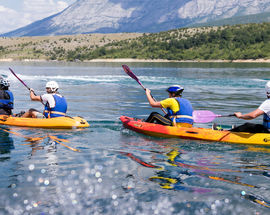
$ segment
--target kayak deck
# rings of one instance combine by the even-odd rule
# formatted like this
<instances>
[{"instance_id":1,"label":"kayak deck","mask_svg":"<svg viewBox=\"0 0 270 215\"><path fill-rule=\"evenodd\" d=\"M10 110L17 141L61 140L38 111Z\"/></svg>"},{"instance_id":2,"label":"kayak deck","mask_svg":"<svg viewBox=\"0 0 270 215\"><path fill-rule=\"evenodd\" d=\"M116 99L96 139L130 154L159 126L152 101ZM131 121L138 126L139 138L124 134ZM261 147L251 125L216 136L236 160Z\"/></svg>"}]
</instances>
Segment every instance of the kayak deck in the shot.
<instances>
[{"instance_id":1,"label":"kayak deck","mask_svg":"<svg viewBox=\"0 0 270 215\"><path fill-rule=\"evenodd\" d=\"M231 132L226 130L222 131L214 130L207 128L202 128L194 127L190 128L167 126L151 123L143 122L142 120L138 120L130 117L125 116L121 116L120 119L122 122L124 127L129 129L146 135L158 137L173 138L194 139L198 140L202 140L222 142L236 143L243 144L266 145L270 145L270 133L257 133L235 132Z\"/></svg>"},{"instance_id":2,"label":"kayak deck","mask_svg":"<svg viewBox=\"0 0 270 215\"><path fill-rule=\"evenodd\" d=\"M16 126L25 127L46 128L54 128L65 129L78 128L82 128L89 127L90 126L88 122L84 119L81 117L66 117L44 118L27 118L8 116L4 115L0 115L0 124L5 125Z\"/></svg>"}]
</instances>

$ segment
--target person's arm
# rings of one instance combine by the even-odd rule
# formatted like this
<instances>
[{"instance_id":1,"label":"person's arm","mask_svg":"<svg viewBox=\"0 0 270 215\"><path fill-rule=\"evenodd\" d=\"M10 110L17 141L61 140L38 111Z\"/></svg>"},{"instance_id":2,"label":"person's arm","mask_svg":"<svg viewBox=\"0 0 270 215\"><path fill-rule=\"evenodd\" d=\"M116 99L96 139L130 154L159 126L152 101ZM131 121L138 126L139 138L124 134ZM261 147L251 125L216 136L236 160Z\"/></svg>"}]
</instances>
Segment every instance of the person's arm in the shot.
<instances>
[{"instance_id":1,"label":"person's arm","mask_svg":"<svg viewBox=\"0 0 270 215\"><path fill-rule=\"evenodd\" d=\"M31 87L30 92L30 96L31 100L36 101L40 101L41 103L42 100L40 96L35 95L34 91Z\"/></svg>"},{"instance_id":2,"label":"person's arm","mask_svg":"<svg viewBox=\"0 0 270 215\"><path fill-rule=\"evenodd\" d=\"M152 96L151 95L151 91L150 90L146 88L146 95L150 105L152 106L150 107L156 107L163 108L161 104L160 103L160 102L154 100Z\"/></svg>"},{"instance_id":3,"label":"person's arm","mask_svg":"<svg viewBox=\"0 0 270 215\"><path fill-rule=\"evenodd\" d=\"M257 109L251 112L246 114L242 114L241 112L236 112L234 113L237 118L246 120L250 120L254 119L263 114L265 113L261 110L259 109Z\"/></svg>"}]
</instances>

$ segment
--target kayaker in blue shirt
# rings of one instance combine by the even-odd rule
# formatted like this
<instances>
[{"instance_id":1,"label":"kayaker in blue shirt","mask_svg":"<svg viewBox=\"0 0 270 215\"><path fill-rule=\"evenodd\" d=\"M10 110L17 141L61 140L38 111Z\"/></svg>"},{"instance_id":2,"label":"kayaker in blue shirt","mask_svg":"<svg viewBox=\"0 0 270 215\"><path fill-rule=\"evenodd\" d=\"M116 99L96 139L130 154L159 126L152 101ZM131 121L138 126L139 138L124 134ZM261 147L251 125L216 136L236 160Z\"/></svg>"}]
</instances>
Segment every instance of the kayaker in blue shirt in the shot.
<instances>
[{"instance_id":1,"label":"kayaker in blue shirt","mask_svg":"<svg viewBox=\"0 0 270 215\"><path fill-rule=\"evenodd\" d=\"M263 123L261 124L246 123L240 126L231 129L231 131L241 132L260 133L269 133L270 131L270 81L268 81L265 86L265 90L267 98L259 107L251 112L246 114L242 114L241 112L236 112L234 113L237 118L247 120L251 120L256 118L259 116L263 115Z\"/></svg>"},{"instance_id":2,"label":"kayaker in blue shirt","mask_svg":"<svg viewBox=\"0 0 270 215\"><path fill-rule=\"evenodd\" d=\"M168 113L164 116L163 116L156 112L152 112L148 118L147 117L146 122L161 124L166 125L170 125L180 127L192 127L193 123L193 119L192 115L193 109L191 103L186 99L182 98L182 93L184 89L182 86L178 85L173 85L166 90L169 94L169 98L166 99L161 101L155 101L151 95L151 91L148 89L146 89L146 95L149 102L149 103L152 107L163 108L167 109Z\"/></svg>"},{"instance_id":3,"label":"kayaker in blue shirt","mask_svg":"<svg viewBox=\"0 0 270 215\"><path fill-rule=\"evenodd\" d=\"M9 81L0 76L0 115L12 115L12 110L14 106L14 98L12 93L9 89L10 85Z\"/></svg>"},{"instance_id":4,"label":"kayaker in blue shirt","mask_svg":"<svg viewBox=\"0 0 270 215\"><path fill-rule=\"evenodd\" d=\"M37 110L35 109L31 109L22 115L22 117L31 118L44 118L44 117L48 118L61 117L66 115L67 107L67 103L64 97L58 93L59 86L58 86L57 82L53 81L49 81L46 85L46 89L47 93L40 96L35 95L34 90L30 88L30 96L31 100L36 101L40 101L45 107L43 113L43 114Z\"/></svg>"}]
</instances>

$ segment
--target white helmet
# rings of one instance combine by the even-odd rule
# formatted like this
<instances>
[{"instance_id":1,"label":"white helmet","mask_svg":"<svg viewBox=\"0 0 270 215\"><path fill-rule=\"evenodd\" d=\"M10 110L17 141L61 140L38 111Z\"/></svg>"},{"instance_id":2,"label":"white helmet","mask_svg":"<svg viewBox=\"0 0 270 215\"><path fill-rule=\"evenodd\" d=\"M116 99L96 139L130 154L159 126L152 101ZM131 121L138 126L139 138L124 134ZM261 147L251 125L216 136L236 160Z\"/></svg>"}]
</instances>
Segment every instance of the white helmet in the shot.
<instances>
[{"instance_id":1,"label":"white helmet","mask_svg":"<svg viewBox=\"0 0 270 215\"><path fill-rule=\"evenodd\" d=\"M10 86L10 82L6 79L2 78L1 77L0 82L1 87L9 87Z\"/></svg>"},{"instance_id":2,"label":"white helmet","mask_svg":"<svg viewBox=\"0 0 270 215\"><path fill-rule=\"evenodd\" d=\"M270 96L270 81L268 81L265 86L265 89L267 96Z\"/></svg>"},{"instance_id":3,"label":"white helmet","mask_svg":"<svg viewBox=\"0 0 270 215\"><path fill-rule=\"evenodd\" d=\"M46 83L46 88L50 88L52 92L56 92L57 91L59 87L57 83L58 82L52 81L50 81Z\"/></svg>"}]
</instances>

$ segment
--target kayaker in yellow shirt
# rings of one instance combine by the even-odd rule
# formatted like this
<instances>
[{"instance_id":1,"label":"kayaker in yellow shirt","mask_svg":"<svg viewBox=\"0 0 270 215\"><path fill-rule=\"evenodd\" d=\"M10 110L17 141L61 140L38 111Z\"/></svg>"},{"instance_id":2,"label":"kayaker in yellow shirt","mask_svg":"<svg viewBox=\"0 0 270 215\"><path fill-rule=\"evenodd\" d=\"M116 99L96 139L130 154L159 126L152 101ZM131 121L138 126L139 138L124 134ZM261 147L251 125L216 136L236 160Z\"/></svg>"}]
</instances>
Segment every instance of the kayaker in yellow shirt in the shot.
<instances>
[{"instance_id":1,"label":"kayaker in yellow shirt","mask_svg":"<svg viewBox=\"0 0 270 215\"><path fill-rule=\"evenodd\" d=\"M166 125L181 127L192 127L193 123L193 120L192 115L193 109L191 103L186 99L182 98L182 93L184 89L182 86L178 85L173 85L168 88L167 91L169 94L169 98L166 99L161 101L155 101L151 95L151 91L148 89L146 89L146 95L150 105L153 107L160 108L166 108L168 113L164 116L163 116L156 112L152 112L148 118L147 117L146 122L155 123L159 124Z\"/></svg>"}]
</instances>

